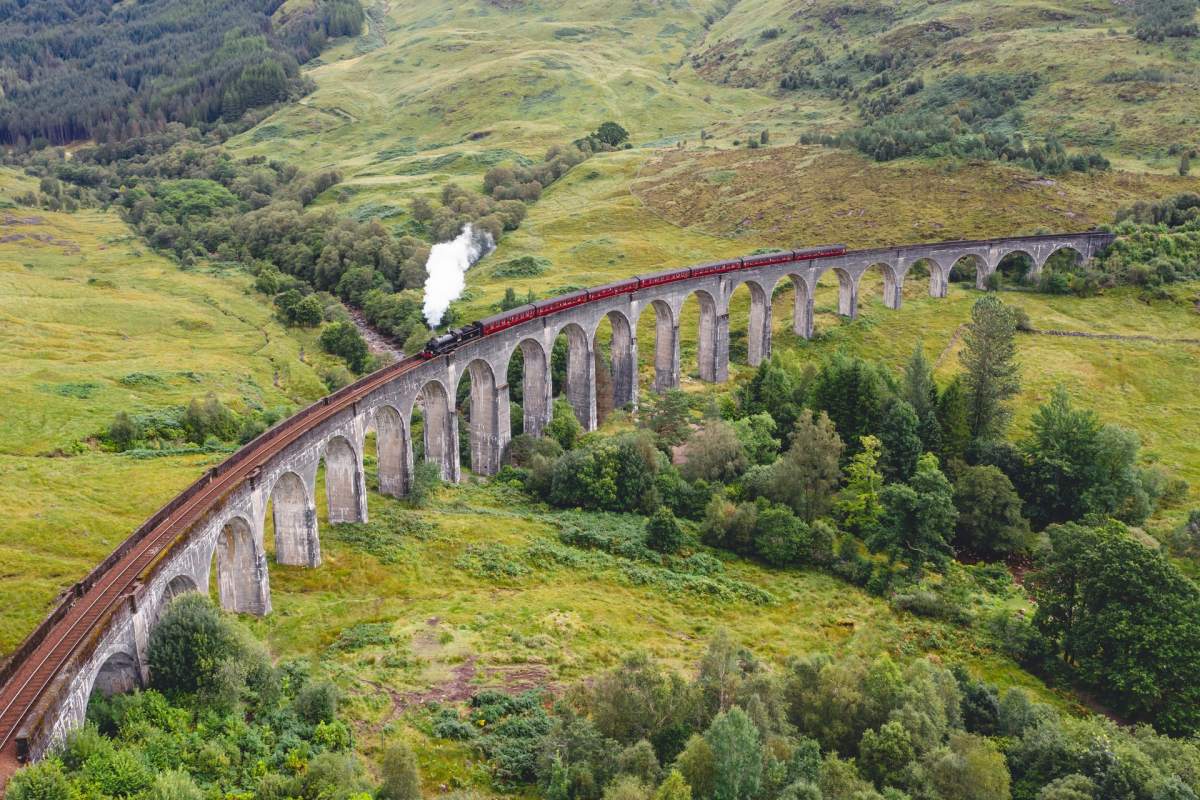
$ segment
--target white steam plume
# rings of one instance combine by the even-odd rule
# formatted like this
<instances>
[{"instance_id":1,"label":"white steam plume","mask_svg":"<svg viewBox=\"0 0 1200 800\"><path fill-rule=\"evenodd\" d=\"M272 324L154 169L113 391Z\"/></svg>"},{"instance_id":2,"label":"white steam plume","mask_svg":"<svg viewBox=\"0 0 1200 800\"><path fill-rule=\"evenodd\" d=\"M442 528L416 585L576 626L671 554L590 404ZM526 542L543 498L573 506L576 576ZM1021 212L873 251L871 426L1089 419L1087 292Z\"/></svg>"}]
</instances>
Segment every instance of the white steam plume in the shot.
<instances>
[{"instance_id":1,"label":"white steam plume","mask_svg":"<svg viewBox=\"0 0 1200 800\"><path fill-rule=\"evenodd\" d=\"M465 286L465 274L470 267L494 249L495 243L490 233L486 231L476 231L468 223L454 240L433 245L426 264L427 275L423 308L425 319L431 328L436 327L441 321L451 302L461 296Z\"/></svg>"}]
</instances>

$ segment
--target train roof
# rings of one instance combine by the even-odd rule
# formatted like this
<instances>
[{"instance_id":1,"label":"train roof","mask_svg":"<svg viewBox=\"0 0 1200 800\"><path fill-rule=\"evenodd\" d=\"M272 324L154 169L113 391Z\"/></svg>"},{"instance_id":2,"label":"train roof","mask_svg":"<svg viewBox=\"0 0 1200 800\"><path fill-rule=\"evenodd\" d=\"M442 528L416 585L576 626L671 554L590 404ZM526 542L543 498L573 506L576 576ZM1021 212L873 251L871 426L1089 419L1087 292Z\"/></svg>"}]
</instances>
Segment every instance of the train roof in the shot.
<instances>
[{"instance_id":1,"label":"train roof","mask_svg":"<svg viewBox=\"0 0 1200 800\"><path fill-rule=\"evenodd\" d=\"M575 299L581 296L586 297L588 289L582 289L575 291L538 301L533 304L536 309L540 309L557 302L570 299Z\"/></svg>"},{"instance_id":2,"label":"train roof","mask_svg":"<svg viewBox=\"0 0 1200 800\"><path fill-rule=\"evenodd\" d=\"M490 316L478 321L482 325L487 325L496 323L524 311L535 311L535 304L526 304L521 306Z\"/></svg>"},{"instance_id":3,"label":"train roof","mask_svg":"<svg viewBox=\"0 0 1200 800\"><path fill-rule=\"evenodd\" d=\"M651 273L646 273L635 276L638 280L652 279L661 277L690 271L691 267L689 266L682 266Z\"/></svg>"},{"instance_id":4,"label":"train roof","mask_svg":"<svg viewBox=\"0 0 1200 800\"><path fill-rule=\"evenodd\" d=\"M638 278L636 277L630 277L628 278L594 287L591 287L586 291L591 292L599 292L607 289L623 287L631 285L636 285Z\"/></svg>"}]
</instances>

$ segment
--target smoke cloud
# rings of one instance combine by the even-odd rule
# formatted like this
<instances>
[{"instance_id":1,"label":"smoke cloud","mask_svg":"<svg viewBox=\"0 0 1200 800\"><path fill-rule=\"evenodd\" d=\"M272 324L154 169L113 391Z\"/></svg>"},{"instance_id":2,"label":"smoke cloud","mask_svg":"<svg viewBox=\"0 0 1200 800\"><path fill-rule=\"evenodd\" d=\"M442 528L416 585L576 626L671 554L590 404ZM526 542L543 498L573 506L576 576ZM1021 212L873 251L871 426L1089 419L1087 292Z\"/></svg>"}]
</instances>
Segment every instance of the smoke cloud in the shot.
<instances>
[{"instance_id":1,"label":"smoke cloud","mask_svg":"<svg viewBox=\"0 0 1200 800\"><path fill-rule=\"evenodd\" d=\"M454 240L433 245L426 264L427 276L423 307L423 312L428 325L433 328L440 324L451 302L461 296L465 288L465 274L470 267L494 249L495 243L490 233L486 231L476 231L468 223Z\"/></svg>"}]
</instances>

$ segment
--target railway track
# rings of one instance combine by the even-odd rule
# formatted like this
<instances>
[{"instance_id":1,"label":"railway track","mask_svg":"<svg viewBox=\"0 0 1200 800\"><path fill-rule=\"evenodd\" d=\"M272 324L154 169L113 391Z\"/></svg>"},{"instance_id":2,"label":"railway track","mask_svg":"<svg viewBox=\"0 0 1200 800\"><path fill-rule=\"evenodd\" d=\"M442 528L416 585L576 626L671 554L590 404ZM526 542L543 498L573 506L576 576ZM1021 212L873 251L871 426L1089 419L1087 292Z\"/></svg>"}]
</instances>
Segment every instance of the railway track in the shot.
<instances>
[{"instance_id":1,"label":"railway track","mask_svg":"<svg viewBox=\"0 0 1200 800\"><path fill-rule=\"evenodd\" d=\"M416 357L403 360L368 376L300 411L226 459L182 493L164 509L170 509L148 531L135 533L114 552L129 548L110 565L100 567L91 584L76 593L65 612L33 635L41 639L23 654L0 688L0 789L20 763L17 742L21 726L48 688L102 620L106 619L131 595L144 572L215 505L257 469L261 463L287 447L310 428L354 406L360 398L425 362Z\"/></svg>"}]
</instances>

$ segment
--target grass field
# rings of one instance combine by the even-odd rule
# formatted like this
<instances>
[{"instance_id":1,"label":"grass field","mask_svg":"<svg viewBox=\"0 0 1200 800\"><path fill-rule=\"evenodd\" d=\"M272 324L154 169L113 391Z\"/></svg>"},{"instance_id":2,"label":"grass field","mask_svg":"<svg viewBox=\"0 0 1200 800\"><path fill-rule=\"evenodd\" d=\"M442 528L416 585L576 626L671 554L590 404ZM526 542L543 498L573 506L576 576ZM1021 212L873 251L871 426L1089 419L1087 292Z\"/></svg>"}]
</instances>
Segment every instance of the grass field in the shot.
<instances>
[{"instance_id":1,"label":"grass field","mask_svg":"<svg viewBox=\"0 0 1200 800\"><path fill-rule=\"evenodd\" d=\"M253 624L274 651L309 660L343 689L360 746L370 752L389 735L403 735L417 747L426 783L489 789L485 771L473 766L475 756L461 745L426 738L415 725L427 700L457 702L486 685L515 691L538 686L558 694L573 683L615 665L631 651L643 650L670 667L690 674L711 637L722 627L769 663L779 666L790 656L819 652L873 656L886 651L901 660L927 655L968 666L973 673L1004 686L1019 685L1064 708L1079 708L1065 695L1052 692L1006 659L981 646L962 628L893 611L886 603L822 572L773 570L726 555L724 576L768 591L775 600L765 605L630 584L619 566L564 566L526 554L531 545L557 542L556 530L571 514L545 510L509 488L468 485L444 489L429 510L405 511L397 502L372 493L369 506L373 519L392 517L362 537L387 563L325 527L322 534L323 566L314 570L270 565L274 614ZM470 554L483 552L502 567L483 571ZM1018 596L991 596L990 604L1021 604ZM525 571L509 575L500 571L515 564Z\"/></svg>"},{"instance_id":2,"label":"grass field","mask_svg":"<svg viewBox=\"0 0 1200 800\"><path fill-rule=\"evenodd\" d=\"M184 455L142 459L102 451L93 438L108 427L116 411L137 412L182 405L211 393L236 408L297 406L325 393L313 365L301 359L302 343L279 323L241 275L185 271L149 251L113 212L55 213L15 206L10 199L30 188L21 176L0 170L0 224L0 371L0 407L6 409L0 431L0 504L4 517L0 542L0 655L10 651L36 623L59 592L84 575L154 510L223 455Z\"/></svg>"}]
</instances>

